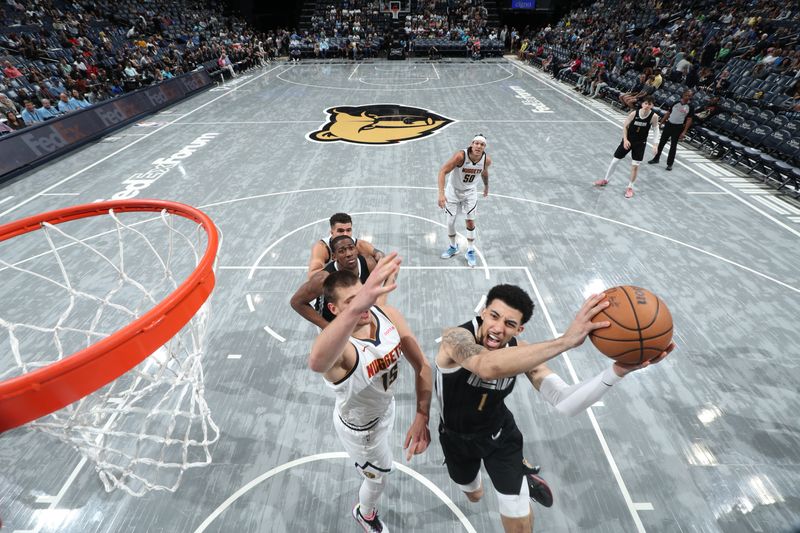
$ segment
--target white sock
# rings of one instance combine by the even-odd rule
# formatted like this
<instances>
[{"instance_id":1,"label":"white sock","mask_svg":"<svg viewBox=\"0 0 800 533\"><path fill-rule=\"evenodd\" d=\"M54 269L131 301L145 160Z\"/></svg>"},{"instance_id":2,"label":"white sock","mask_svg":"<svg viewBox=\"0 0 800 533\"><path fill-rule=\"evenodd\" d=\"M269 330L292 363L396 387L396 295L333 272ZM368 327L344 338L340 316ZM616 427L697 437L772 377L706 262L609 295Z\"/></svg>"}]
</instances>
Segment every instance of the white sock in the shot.
<instances>
[{"instance_id":1,"label":"white sock","mask_svg":"<svg viewBox=\"0 0 800 533\"><path fill-rule=\"evenodd\" d=\"M366 480L363 481L359 491L359 497L360 511L363 516L370 516L376 511L377 503L386 485L386 480L384 476L381 476L380 481Z\"/></svg>"},{"instance_id":2,"label":"white sock","mask_svg":"<svg viewBox=\"0 0 800 533\"><path fill-rule=\"evenodd\" d=\"M450 245L454 247L456 246L456 235L449 235Z\"/></svg>"},{"instance_id":3,"label":"white sock","mask_svg":"<svg viewBox=\"0 0 800 533\"><path fill-rule=\"evenodd\" d=\"M630 183L629 181L628 188L629 188L633 189L634 185L634 183L632 180Z\"/></svg>"},{"instance_id":4,"label":"white sock","mask_svg":"<svg viewBox=\"0 0 800 533\"><path fill-rule=\"evenodd\" d=\"M609 166L606 174L604 179L608 181L610 180L610 177L618 163L619 163L620 159L614 158L613 157L612 161Z\"/></svg>"}]
</instances>

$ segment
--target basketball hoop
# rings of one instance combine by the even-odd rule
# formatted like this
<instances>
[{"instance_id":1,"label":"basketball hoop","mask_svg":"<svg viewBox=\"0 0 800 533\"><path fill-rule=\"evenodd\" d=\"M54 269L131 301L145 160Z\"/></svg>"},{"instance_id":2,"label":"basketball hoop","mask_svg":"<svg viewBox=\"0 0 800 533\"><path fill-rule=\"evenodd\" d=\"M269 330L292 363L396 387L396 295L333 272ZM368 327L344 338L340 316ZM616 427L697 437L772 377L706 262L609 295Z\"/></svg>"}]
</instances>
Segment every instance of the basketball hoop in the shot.
<instances>
[{"instance_id":1,"label":"basketball hoop","mask_svg":"<svg viewBox=\"0 0 800 533\"><path fill-rule=\"evenodd\" d=\"M12 249L0 253L0 273L13 279L11 285L0 278L0 285L17 297L6 299L0 313L0 334L5 332L11 348L12 367L0 366L0 433L25 424L67 442L94 462L107 491L119 488L138 496L152 489L175 491L185 469L210 463L209 447L220 435L203 397L202 357L209 309L206 302L215 284L214 268L218 243L217 230L209 217L193 207L169 201L149 200L119 200L76 206L41 214L0 226L0 243Z\"/></svg>"},{"instance_id":2,"label":"basketball hoop","mask_svg":"<svg viewBox=\"0 0 800 533\"><path fill-rule=\"evenodd\" d=\"M397 1L390 1L389 4L389 9L391 13L394 20L398 20L401 7L401 2Z\"/></svg>"}]
</instances>

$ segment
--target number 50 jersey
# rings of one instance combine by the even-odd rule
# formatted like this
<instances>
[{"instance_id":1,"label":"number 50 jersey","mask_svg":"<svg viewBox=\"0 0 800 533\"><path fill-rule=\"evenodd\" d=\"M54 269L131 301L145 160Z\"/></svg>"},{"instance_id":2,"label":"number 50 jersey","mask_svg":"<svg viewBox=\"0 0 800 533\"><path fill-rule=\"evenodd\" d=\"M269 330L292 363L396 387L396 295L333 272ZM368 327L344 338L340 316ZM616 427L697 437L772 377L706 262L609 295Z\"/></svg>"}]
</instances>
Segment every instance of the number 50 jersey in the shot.
<instances>
[{"instance_id":1,"label":"number 50 jersey","mask_svg":"<svg viewBox=\"0 0 800 533\"><path fill-rule=\"evenodd\" d=\"M479 179L483 171L487 155L485 151L477 163L472 163L469 156L469 148L463 150L464 154L464 162L461 167L453 170L450 175L446 188L446 196L453 199L455 193L463 194L468 191L476 191Z\"/></svg>"},{"instance_id":2,"label":"number 50 jersey","mask_svg":"<svg viewBox=\"0 0 800 533\"><path fill-rule=\"evenodd\" d=\"M350 337L350 342L356 349L357 361L347 376L335 383L325 382L336 392L336 410L343 422L352 429L367 429L386 413L392 401L394 393L392 386L398 375L398 367L402 354L399 333L394 325L379 307L374 306L369 310L378 325L372 333L372 339L362 339Z\"/></svg>"}]
</instances>

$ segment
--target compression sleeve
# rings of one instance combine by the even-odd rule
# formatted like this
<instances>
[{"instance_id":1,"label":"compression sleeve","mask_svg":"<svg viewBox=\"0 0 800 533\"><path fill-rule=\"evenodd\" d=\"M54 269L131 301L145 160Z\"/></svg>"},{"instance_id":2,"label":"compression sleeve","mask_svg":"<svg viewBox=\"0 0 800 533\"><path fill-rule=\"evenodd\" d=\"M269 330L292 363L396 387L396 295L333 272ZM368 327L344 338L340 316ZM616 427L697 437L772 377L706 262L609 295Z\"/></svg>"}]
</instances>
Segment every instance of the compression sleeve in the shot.
<instances>
[{"instance_id":1,"label":"compression sleeve","mask_svg":"<svg viewBox=\"0 0 800 533\"><path fill-rule=\"evenodd\" d=\"M585 410L598 400L616 383L622 379L613 371L613 367L610 367L591 379L569 386L561 377L554 373L547 375L543 380L539 390L546 400L560 412L569 416L573 416Z\"/></svg>"}]
</instances>

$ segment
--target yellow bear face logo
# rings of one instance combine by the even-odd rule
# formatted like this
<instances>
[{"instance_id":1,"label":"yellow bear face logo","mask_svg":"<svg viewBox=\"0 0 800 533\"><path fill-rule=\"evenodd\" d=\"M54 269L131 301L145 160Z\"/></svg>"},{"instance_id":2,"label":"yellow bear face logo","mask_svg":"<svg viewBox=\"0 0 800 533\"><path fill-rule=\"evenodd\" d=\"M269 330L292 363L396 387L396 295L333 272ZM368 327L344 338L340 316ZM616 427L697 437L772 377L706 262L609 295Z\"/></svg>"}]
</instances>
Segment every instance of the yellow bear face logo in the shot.
<instances>
[{"instance_id":1,"label":"yellow bear face logo","mask_svg":"<svg viewBox=\"0 0 800 533\"><path fill-rule=\"evenodd\" d=\"M327 142L340 141L368 145L389 145L417 139L431 135L454 121L453 120L424 109L393 104L375 104L360 106L344 106L327 109L328 121L319 130L309 133L307 138L317 142Z\"/></svg>"}]
</instances>

